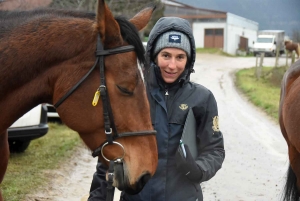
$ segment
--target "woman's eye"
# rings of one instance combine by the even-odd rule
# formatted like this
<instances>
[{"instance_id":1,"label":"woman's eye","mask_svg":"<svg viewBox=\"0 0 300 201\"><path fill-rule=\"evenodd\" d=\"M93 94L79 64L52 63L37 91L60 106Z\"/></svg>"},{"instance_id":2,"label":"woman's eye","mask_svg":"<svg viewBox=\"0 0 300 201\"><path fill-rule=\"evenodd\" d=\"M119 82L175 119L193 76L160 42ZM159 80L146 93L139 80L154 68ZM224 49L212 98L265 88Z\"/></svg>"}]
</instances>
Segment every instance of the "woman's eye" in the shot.
<instances>
[{"instance_id":1,"label":"woman's eye","mask_svg":"<svg viewBox=\"0 0 300 201\"><path fill-rule=\"evenodd\" d=\"M130 91L125 88L121 87L117 85L118 89L123 93L127 95L133 95L133 92Z\"/></svg>"},{"instance_id":2,"label":"woman's eye","mask_svg":"<svg viewBox=\"0 0 300 201\"><path fill-rule=\"evenodd\" d=\"M186 57L182 55L181 55L177 57L180 59L184 59Z\"/></svg>"}]
</instances>

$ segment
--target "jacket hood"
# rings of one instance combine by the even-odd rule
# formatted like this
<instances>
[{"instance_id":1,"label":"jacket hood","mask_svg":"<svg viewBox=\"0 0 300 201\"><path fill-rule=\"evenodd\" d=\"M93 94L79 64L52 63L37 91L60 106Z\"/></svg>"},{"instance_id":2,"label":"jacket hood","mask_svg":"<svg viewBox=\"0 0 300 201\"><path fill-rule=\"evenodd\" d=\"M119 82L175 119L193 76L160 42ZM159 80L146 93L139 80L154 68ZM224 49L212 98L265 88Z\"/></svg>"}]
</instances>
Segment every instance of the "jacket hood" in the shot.
<instances>
[{"instance_id":1,"label":"jacket hood","mask_svg":"<svg viewBox=\"0 0 300 201\"><path fill-rule=\"evenodd\" d=\"M148 76L152 77L151 75L153 72L153 63L152 59L153 57L152 53L153 51L153 47L156 41L156 40L161 34L171 30L178 31L183 33L187 35L190 41L191 49L191 56L188 62L187 68L183 73L182 77L185 81L189 81L191 72L194 72L194 69L193 69L196 57L196 51L195 42L192 30L190 24L187 20L181 18L175 17L162 17L157 21L155 25L152 29L149 35L149 38L147 43L146 52L146 75L147 73L146 78ZM153 79L148 77L147 79Z\"/></svg>"}]
</instances>

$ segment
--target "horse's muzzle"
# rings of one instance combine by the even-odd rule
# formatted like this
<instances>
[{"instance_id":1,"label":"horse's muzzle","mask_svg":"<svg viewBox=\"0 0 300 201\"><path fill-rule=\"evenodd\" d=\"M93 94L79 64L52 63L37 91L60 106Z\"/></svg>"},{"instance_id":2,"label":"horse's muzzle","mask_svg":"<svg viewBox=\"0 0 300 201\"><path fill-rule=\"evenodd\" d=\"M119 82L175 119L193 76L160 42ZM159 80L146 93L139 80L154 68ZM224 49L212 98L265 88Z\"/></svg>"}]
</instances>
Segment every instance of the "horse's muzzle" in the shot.
<instances>
[{"instance_id":1,"label":"horse's muzzle","mask_svg":"<svg viewBox=\"0 0 300 201\"><path fill-rule=\"evenodd\" d=\"M132 195L137 194L143 189L146 183L150 180L151 176L151 174L150 173L146 173L142 175L141 176L136 182L134 185L130 185L129 179L127 174L126 171L123 166L124 166L123 163L117 163L119 164L115 164L114 171L115 169L115 177L114 186L118 188L120 191L124 191L127 193ZM124 173L125 171L125 175Z\"/></svg>"},{"instance_id":2,"label":"horse's muzzle","mask_svg":"<svg viewBox=\"0 0 300 201\"><path fill-rule=\"evenodd\" d=\"M134 189L130 188L125 188L125 192L132 195L137 194L141 191L149 180L150 180L151 176L148 172L147 174L145 174L142 176L141 177L137 182Z\"/></svg>"}]
</instances>

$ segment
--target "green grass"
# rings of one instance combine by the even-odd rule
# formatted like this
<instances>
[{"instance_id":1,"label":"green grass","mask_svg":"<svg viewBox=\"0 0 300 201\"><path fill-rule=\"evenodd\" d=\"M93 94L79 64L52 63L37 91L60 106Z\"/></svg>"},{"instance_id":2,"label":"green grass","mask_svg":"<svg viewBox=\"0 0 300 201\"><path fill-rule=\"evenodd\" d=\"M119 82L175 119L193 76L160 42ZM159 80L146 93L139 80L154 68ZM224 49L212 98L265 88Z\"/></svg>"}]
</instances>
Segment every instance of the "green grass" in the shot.
<instances>
[{"instance_id":1,"label":"green grass","mask_svg":"<svg viewBox=\"0 0 300 201\"><path fill-rule=\"evenodd\" d=\"M198 53L204 53L211 54L215 54L231 57L235 57L235 56L224 52L222 49L218 48L197 48L196 51Z\"/></svg>"},{"instance_id":2,"label":"green grass","mask_svg":"<svg viewBox=\"0 0 300 201\"><path fill-rule=\"evenodd\" d=\"M263 67L262 71L262 75L260 79L257 79L255 75L255 68L245 69L239 70L241 71L236 72L236 85L249 99L252 103L262 109L270 116L277 121L278 117L278 113L280 93L280 86L281 80L285 71L285 67L275 68L267 67Z\"/></svg>"},{"instance_id":3,"label":"green grass","mask_svg":"<svg viewBox=\"0 0 300 201\"><path fill-rule=\"evenodd\" d=\"M5 201L18 201L23 199L26 194L32 193L32 189L38 189L39 186L46 185L48 178L44 175L45 171L55 169L59 167L60 162L64 161L64 159L71 157L75 148L82 144L78 134L65 126L65 125L53 123L49 123L49 132L44 136L38 139L32 141L27 150L23 153L15 154L17 153L11 153L7 171L1 186L3 196Z\"/></svg>"}]
</instances>

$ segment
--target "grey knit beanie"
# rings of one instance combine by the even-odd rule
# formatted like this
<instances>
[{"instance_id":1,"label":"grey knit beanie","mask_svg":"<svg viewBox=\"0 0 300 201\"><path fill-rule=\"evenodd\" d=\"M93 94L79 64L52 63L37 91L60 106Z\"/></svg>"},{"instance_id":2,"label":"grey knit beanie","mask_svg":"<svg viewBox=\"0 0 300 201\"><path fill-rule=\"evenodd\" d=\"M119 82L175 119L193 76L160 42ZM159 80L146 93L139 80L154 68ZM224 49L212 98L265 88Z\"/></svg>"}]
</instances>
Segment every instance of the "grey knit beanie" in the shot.
<instances>
[{"instance_id":1,"label":"grey knit beanie","mask_svg":"<svg viewBox=\"0 0 300 201\"><path fill-rule=\"evenodd\" d=\"M153 55L157 55L163 48L172 47L178 48L184 50L187 54L188 58L190 58L191 54L191 48L190 41L188 37L188 36L181 32L175 31L169 31L162 34L158 37L154 47L153 54Z\"/></svg>"}]
</instances>

